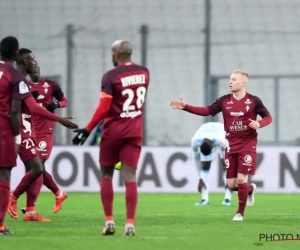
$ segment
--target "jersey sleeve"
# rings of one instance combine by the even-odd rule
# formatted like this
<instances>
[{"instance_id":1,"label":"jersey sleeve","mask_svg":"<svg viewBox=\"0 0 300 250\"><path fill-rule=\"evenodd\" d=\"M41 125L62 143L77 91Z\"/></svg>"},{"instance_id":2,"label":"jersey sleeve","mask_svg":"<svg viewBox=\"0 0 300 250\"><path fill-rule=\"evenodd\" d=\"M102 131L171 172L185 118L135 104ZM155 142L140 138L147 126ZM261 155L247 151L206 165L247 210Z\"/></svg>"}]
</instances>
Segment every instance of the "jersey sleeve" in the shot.
<instances>
[{"instance_id":1,"label":"jersey sleeve","mask_svg":"<svg viewBox=\"0 0 300 250\"><path fill-rule=\"evenodd\" d=\"M209 110L212 116L214 116L218 114L218 113L222 111L222 106L223 100L224 100L226 96L223 96L219 98L214 102L208 106L207 107Z\"/></svg>"},{"instance_id":2,"label":"jersey sleeve","mask_svg":"<svg viewBox=\"0 0 300 250\"><path fill-rule=\"evenodd\" d=\"M191 146L194 147L200 147L198 146L202 145L203 140L204 139L200 138L193 137L191 141Z\"/></svg>"},{"instance_id":3,"label":"jersey sleeve","mask_svg":"<svg viewBox=\"0 0 300 250\"><path fill-rule=\"evenodd\" d=\"M52 86L53 90L53 96L57 101L61 101L63 99L64 95L64 93L62 91L60 86L57 82L51 81Z\"/></svg>"},{"instance_id":4,"label":"jersey sleeve","mask_svg":"<svg viewBox=\"0 0 300 250\"><path fill-rule=\"evenodd\" d=\"M263 118L270 115L269 111L267 109L264 105L262 101L259 97L255 96L254 98L255 102L255 110L256 114L260 115Z\"/></svg>"},{"instance_id":5,"label":"jersey sleeve","mask_svg":"<svg viewBox=\"0 0 300 250\"><path fill-rule=\"evenodd\" d=\"M102 80L102 82L101 91L104 92L109 95L113 95L114 85L113 86L113 81L111 79L109 72L105 74L104 73Z\"/></svg>"},{"instance_id":6,"label":"jersey sleeve","mask_svg":"<svg viewBox=\"0 0 300 250\"><path fill-rule=\"evenodd\" d=\"M24 77L16 72L12 72L11 75L11 87L12 99L15 100L23 100L31 96L32 96L28 83L25 77Z\"/></svg>"}]
</instances>

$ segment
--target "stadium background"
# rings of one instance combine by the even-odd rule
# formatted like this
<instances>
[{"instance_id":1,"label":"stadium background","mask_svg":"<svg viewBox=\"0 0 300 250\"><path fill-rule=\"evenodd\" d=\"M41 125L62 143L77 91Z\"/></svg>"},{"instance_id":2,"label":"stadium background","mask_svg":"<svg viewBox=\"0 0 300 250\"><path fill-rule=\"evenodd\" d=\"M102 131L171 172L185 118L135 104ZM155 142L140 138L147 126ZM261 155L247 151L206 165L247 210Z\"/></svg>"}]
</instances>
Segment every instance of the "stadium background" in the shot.
<instances>
[{"instance_id":1,"label":"stadium background","mask_svg":"<svg viewBox=\"0 0 300 250\"><path fill-rule=\"evenodd\" d=\"M298 97L298 86L300 79L300 37L299 26L300 2L296 0L210 0L190 0L186 1L170 0L43 0L12 0L0 2L0 36L14 35L19 39L21 46L32 50L41 67L42 75L57 79L69 100L69 108L59 111L63 114L75 115L75 120L81 127L86 124L98 103L101 77L104 72L112 68L110 49L112 42L118 39L129 39L134 47L133 59L137 63L145 64L151 72L151 84L147 99L145 125L145 147L141 159L141 169L147 156L146 173L153 178L153 161L161 180L161 186L156 187L157 182L150 180L141 183L140 190L147 192L162 192L166 191L191 192L195 191L194 181L195 170L192 164L188 148L192 135L205 120L204 118L173 110L169 106L170 101L181 96L189 103L197 105L208 105L218 96L228 92L228 77L234 69L246 69L250 75L249 91L261 97L274 117L274 122L268 127L259 131L259 148L262 158L255 180L270 181L265 191L262 186L261 191L272 192L297 192L300 185L299 134L300 120L298 116L300 101ZM46 166L52 171L60 156L66 157L59 161L58 172L62 180L77 179L71 186L66 183L61 186L70 191L98 191L97 178L98 151L93 148L75 148L71 147L72 132L57 125L56 130L56 145L52 157ZM169 161L173 154L177 154L171 171L177 181L185 174L190 186L166 188L164 184ZM218 178L218 169L212 176L212 191L221 191L221 185ZM96 165L85 173L75 175L75 164L79 172L83 170L89 162ZM13 186L23 174L20 167L13 172ZM274 175L268 176L267 168L273 168ZM166 159L159 154L163 145ZM95 181L84 182L86 176ZM85 161L87 154L90 154L91 161ZM217 116L216 120L222 121L221 116ZM217 169L216 161L213 169Z\"/></svg>"}]
</instances>

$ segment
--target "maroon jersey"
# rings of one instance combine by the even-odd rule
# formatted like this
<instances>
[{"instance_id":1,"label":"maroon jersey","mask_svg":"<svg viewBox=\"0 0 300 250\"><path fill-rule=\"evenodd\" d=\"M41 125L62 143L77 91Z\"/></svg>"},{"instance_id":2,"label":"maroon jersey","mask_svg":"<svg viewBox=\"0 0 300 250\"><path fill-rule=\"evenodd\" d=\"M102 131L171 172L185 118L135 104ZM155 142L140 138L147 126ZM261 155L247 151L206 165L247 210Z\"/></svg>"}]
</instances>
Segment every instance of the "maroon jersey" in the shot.
<instances>
[{"instance_id":1,"label":"maroon jersey","mask_svg":"<svg viewBox=\"0 0 300 250\"><path fill-rule=\"evenodd\" d=\"M0 127L12 129L11 128L9 117L11 109L11 103L12 99L17 100L23 100L30 96L31 96L27 82L26 78L18 71L14 68L11 63L0 61L0 119ZM25 106L22 101L22 111Z\"/></svg>"},{"instance_id":2,"label":"maroon jersey","mask_svg":"<svg viewBox=\"0 0 300 250\"><path fill-rule=\"evenodd\" d=\"M125 63L104 74L102 81L102 91L112 96L112 103L109 111L104 120L103 131L103 137L117 138L142 137L143 133L143 109L149 83L149 72L147 68L131 63Z\"/></svg>"},{"instance_id":3,"label":"maroon jersey","mask_svg":"<svg viewBox=\"0 0 300 250\"><path fill-rule=\"evenodd\" d=\"M259 97L246 93L245 97L240 100L235 99L232 94L230 94L223 96L218 99L208 107L212 116L215 116L217 113L222 112L224 121L224 128L226 132L226 136L227 142L226 149L227 153L254 152L256 151L257 139L257 134L256 130L249 127L250 121L249 119L256 120L258 114L263 118L263 117L271 115L266 108Z\"/></svg>"},{"instance_id":4,"label":"maroon jersey","mask_svg":"<svg viewBox=\"0 0 300 250\"><path fill-rule=\"evenodd\" d=\"M38 92L38 96L36 100L39 106L45 107L54 101L53 98L54 98L59 101L61 101L64 96L64 94L61 89L58 83L55 82L44 78L43 78L37 83L29 82L30 90L32 92L36 91ZM54 129L54 125L55 125L54 121L49 120L42 117L34 114L33 117L33 121L36 134L37 135L48 133L46 134L52 134Z\"/></svg>"}]
</instances>

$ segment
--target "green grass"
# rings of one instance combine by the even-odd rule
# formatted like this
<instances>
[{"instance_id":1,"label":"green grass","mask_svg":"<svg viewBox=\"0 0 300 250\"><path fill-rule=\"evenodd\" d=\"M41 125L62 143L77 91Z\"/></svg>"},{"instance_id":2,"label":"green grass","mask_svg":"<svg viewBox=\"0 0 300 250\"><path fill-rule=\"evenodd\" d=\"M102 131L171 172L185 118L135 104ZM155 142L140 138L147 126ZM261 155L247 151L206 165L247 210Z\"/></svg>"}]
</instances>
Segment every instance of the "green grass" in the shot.
<instances>
[{"instance_id":1,"label":"green grass","mask_svg":"<svg viewBox=\"0 0 300 250\"><path fill-rule=\"evenodd\" d=\"M23 222L21 213L18 221L6 216L6 226L14 232L14 237L0 237L0 250L51 250L56 249L69 250L86 249L91 250L105 249L152 250L161 249L165 250L186 249L227 249L231 250L266 249L300 249L300 241L276 242L259 242L259 234L283 233L300 234L300 217L299 213L300 201L300 195L275 195L257 194L255 206L247 208L244 222L233 222L232 219L236 211L237 195L233 194L233 204L229 207L223 207L221 203L223 198L223 194L210 194L210 205L206 207L195 207L194 203L199 200L199 194L140 194L139 199L138 210L136 222L137 237L123 237L125 218L125 209L124 194L115 195L114 214L117 229L115 236L106 237L100 236L104 224L103 215L99 194L87 194L70 193L68 198L65 202L62 210L56 214L51 213L54 200L52 194L43 194L38 199L37 210L45 217L51 219L52 223ZM19 209L25 204L23 195L18 203Z\"/></svg>"}]
</instances>

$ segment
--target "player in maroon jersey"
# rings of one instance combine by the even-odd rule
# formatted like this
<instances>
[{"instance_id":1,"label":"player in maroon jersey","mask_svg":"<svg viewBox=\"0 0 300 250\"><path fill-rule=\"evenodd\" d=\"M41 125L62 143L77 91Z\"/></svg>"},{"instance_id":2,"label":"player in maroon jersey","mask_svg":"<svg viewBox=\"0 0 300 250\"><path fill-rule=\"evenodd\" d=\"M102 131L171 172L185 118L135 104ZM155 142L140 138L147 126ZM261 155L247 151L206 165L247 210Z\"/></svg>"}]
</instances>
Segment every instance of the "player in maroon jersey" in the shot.
<instances>
[{"instance_id":1,"label":"player in maroon jersey","mask_svg":"<svg viewBox=\"0 0 300 250\"><path fill-rule=\"evenodd\" d=\"M29 90L26 78L16 70L13 68L12 64L16 57L16 53L19 48L19 44L17 39L13 37L7 37L1 40L0 45L1 58L0 65L0 102L1 106L0 113L0 198L0 235L12 235L4 226L3 223L6 211L9 206L10 174L12 167L16 166L16 157L19 152L20 146L22 143L22 139L20 133L21 120L19 115L27 113L21 113L27 108L34 112L59 122L65 126L72 128L76 128L78 126L70 122L68 118L62 118L45 111L37 105ZM30 172L23 177L24 181L22 187L18 188L20 193L24 192L28 188L38 179L41 173L39 164L34 164Z\"/></svg>"},{"instance_id":2,"label":"player in maroon jersey","mask_svg":"<svg viewBox=\"0 0 300 250\"><path fill-rule=\"evenodd\" d=\"M31 95L28 93L19 93L19 87L23 86L24 82L24 77L19 72L14 69L12 64L16 57L16 53L20 47L17 39L13 37L6 37L1 40L0 47L1 58L0 63L0 125L0 192L0 236L9 236L13 234L4 226L4 219L9 201L10 183L10 178L11 170L16 164L16 157L21 143L20 126L20 107L15 106L11 106L11 98L22 100Z\"/></svg>"},{"instance_id":3,"label":"player in maroon jersey","mask_svg":"<svg viewBox=\"0 0 300 250\"><path fill-rule=\"evenodd\" d=\"M20 150L19 155L24 164L30 167L30 169L25 175L10 197L7 211L14 219L18 219L17 204L17 200L26 190L28 195L26 213L24 217L24 221L36 221L49 222L50 220L44 218L35 212L35 202L40 191L43 181L43 164L40 158L36 140L35 129L33 125L32 118L33 114L36 114L53 121L57 121L69 128L75 128L78 126L69 121L74 117L66 117L62 118L54 114L39 106L31 94L26 79L26 84L22 87L22 92L30 92L30 97L25 99L22 103L18 100L13 100L12 105L21 105L21 130L22 142L20 146Z\"/></svg>"},{"instance_id":4,"label":"player in maroon jersey","mask_svg":"<svg viewBox=\"0 0 300 250\"><path fill-rule=\"evenodd\" d=\"M92 131L104 117L102 139L100 145L100 161L102 177L101 182L101 198L106 220L105 226L102 232L103 235L111 235L115 233L115 226L113 218L113 190L112 181L115 164L120 160L122 165L121 169L126 189L125 195L126 199L127 218L124 235L128 236L135 235L134 222L137 203L137 195L136 170L140 154L143 138L143 108L148 87L149 81L149 73L147 68L134 64L131 60L132 46L128 41L118 40L112 46L112 59L113 63L116 68L105 73L102 79L102 90L100 96L100 103L88 125L84 129L75 130L78 134L73 138L73 145L82 145Z\"/></svg>"},{"instance_id":5,"label":"player in maroon jersey","mask_svg":"<svg viewBox=\"0 0 300 250\"><path fill-rule=\"evenodd\" d=\"M41 77L38 63L34 57L31 50L22 47L18 52L17 66L19 71L26 76L29 74L31 78L31 82L29 82L30 89L34 96L37 102L41 106L54 113L54 109L67 107L68 102L58 83ZM37 115L33 115L33 120L36 136L36 141L38 146L38 150L44 166L43 184L55 194L55 204L53 210L54 214L61 209L63 201L67 198L67 193L60 190L50 174L45 169L45 161L50 157L54 142L54 136L53 132L54 128L54 122ZM30 166L25 163L26 172L30 170ZM23 213L27 210L22 209Z\"/></svg>"},{"instance_id":6,"label":"player in maroon jersey","mask_svg":"<svg viewBox=\"0 0 300 250\"><path fill-rule=\"evenodd\" d=\"M224 126L226 133L227 144L225 150L225 160L228 186L233 190L238 192L239 205L238 210L232 221L243 221L245 206L254 206L254 194L256 187L255 183L248 184L248 175L254 175L256 166L257 129L267 126L272 122L272 118L269 112L264 105L259 97L247 93L245 89L247 85L249 77L247 72L242 70L236 70L230 75L229 87L232 94L222 96L213 103L206 107L197 107L186 104L182 98L178 101L172 101L171 106L176 109L181 109L191 113L203 116L213 115L214 116L220 112L222 112L224 120ZM263 119L256 121L257 115L261 116Z\"/></svg>"}]
</instances>

